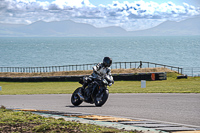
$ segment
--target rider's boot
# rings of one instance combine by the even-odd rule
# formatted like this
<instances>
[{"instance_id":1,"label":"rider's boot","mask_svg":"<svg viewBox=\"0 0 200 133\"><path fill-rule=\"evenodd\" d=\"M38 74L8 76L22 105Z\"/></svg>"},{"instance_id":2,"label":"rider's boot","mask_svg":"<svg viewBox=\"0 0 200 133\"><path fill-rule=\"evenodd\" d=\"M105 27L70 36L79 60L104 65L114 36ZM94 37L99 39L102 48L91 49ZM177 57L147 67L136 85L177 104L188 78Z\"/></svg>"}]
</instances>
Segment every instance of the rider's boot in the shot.
<instances>
[{"instance_id":1,"label":"rider's boot","mask_svg":"<svg viewBox=\"0 0 200 133\"><path fill-rule=\"evenodd\" d=\"M83 85L79 91L78 94L81 100L84 100L83 94L85 87L89 84L86 82L84 83L83 84Z\"/></svg>"},{"instance_id":2,"label":"rider's boot","mask_svg":"<svg viewBox=\"0 0 200 133\"><path fill-rule=\"evenodd\" d=\"M78 92L78 96L81 98L79 99L83 101L84 100L83 93L83 89L85 88L81 87Z\"/></svg>"}]
</instances>

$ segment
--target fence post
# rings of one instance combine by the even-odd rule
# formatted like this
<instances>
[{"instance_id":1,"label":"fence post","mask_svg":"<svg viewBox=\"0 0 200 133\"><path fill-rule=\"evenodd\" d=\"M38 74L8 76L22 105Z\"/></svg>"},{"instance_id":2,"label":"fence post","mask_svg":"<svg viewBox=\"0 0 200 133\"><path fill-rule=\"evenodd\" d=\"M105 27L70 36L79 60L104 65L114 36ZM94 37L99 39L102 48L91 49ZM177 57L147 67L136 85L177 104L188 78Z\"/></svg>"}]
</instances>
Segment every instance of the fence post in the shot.
<instances>
[{"instance_id":1,"label":"fence post","mask_svg":"<svg viewBox=\"0 0 200 133\"><path fill-rule=\"evenodd\" d=\"M193 76L193 67L192 69L192 78Z\"/></svg>"}]
</instances>

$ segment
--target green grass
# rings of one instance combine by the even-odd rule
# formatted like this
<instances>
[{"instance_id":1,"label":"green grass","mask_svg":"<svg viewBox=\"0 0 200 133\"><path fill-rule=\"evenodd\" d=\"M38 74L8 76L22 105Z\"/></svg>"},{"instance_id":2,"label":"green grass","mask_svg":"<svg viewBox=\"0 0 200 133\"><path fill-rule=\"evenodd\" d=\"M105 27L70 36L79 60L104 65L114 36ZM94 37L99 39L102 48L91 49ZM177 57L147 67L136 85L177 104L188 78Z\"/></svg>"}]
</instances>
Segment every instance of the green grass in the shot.
<instances>
[{"instance_id":1,"label":"green grass","mask_svg":"<svg viewBox=\"0 0 200 133\"><path fill-rule=\"evenodd\" d=\"M134 82L130 81L126 81L122 82L122 81L116 83L110 90L111 93L200 93L200 78L193 78L191 79L171 80L163 81L147 81L146 84L146 88L141 88L141 82L137 81Z\"/></svg>"},{"instance_id":2,"label":"green grass","mask_svg":"<svg viewBox=\"0 0 200 133\"><path fill-rule=\"evenodd\" d=\"M110 87L108 87L111 94L112 93L200 93L200 77L188 77L188 79L176 79L177 74L175 73L168 73L167 76L167 80L157 81L146 81L146 88L141 88L141 82L139 81L116 81L115 84ZM0 95L9 95L28 94L70 94L77 88L81 86L78 82L0 82L0 87L1 85L2 89L0 92Z\"/></svg>"},{"instance_id":3,"label":"green grass","mask_svg":"<svg viewBox=\"0 0 200 133\"><path fill-rule=\"evenodd\" d=\"M146 81L146 88L141 88L141 82L139 81L120 81L115 84L115 85L111 87L110 92L113 93L200 93L200 77L189 77L186 79L177 79L178 74L176 73L167 73L167 80L155 81Z\"/></svg>"},{"instance_id":4,"label":"green grass","mask_svg":"<svg viewBox=\"0 0 200 133\"><path fill-rule=\"evenodd\" d=\"M100 133L107 132L117 132L115 133L122 132L127 132L129 131L120 130L112 128L108 128L90 124L84 124L77 122L65 121L63 118L55 119L51 117L47 118L43 117L39 115L33 114L29 112L25 112L19 111L21 112L17 112L10 110L8 110L3 107L1 107L0 110L0 132L45 132L49 132L53 133L58 132L81 132L85 133L96 132Z\"/></svg>"},{"instance_id":5,"label":"green grass","mask_svg":"<svg viewBox=\"0 0 200 133\"><path fill-rule=\"evenodd\" d=\"M0 91L0 95L10 95L27 94L61 94L72 93L76 88L80 86L81 85L77 82L0 82L0 86L2 86L2 91Z\"/></svg>"}]
</instances>

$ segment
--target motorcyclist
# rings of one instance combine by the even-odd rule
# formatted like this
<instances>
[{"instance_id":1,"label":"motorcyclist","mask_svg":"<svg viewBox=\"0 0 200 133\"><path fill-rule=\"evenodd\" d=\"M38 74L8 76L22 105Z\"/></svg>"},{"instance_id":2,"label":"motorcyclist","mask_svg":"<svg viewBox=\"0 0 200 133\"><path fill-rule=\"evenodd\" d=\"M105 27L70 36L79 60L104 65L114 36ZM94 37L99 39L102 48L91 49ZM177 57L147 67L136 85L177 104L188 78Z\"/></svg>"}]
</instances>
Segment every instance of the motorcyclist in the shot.
<instances>
[{"instance_id":1,"label":"motorcyclist","mask_svg":"<svg viewBox=\"0 0 200 133\"><path fill-rule=\"evenodd\" d=\"M93 72L89 78L85 79L83 84L82 88L78 94L81 99L84 99L83 95L82 95L85 88L92 80L92 79L99 78L97 77L105 78L107 75L111 80L112 78L112 82L109 83L109 87L110 86L114 83L114 81L111 74L111 70L110 66L112 65L112 59L109 57L104 57L103 62L104 63L100 63L95 66L93 66Z\"/></svg>"}]
</instances>

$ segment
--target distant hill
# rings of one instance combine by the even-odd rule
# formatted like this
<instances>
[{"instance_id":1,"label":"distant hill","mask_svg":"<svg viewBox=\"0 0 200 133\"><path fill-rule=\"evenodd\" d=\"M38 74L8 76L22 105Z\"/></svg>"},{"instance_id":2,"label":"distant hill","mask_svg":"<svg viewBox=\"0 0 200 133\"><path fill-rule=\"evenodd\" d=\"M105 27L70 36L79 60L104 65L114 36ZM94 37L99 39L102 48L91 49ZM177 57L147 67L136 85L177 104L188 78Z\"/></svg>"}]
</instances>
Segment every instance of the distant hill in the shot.
<instances>
[{"instance_id":1,"label":"distant hill","mask_svg":"<svg viewBox=\"0 0 200 133\"><path fill-rule=\"evenodd\" d=\"M156 36L187 35L200 35L200 17L196 17L179 22L169 21L164 22L161 24L155 27L146 30L134 31L127 31L120 27L116 27L116 26L101 28L97 28L89 24L79 23L74 22L69 20L65 21L58 21L50 22L38 21L29 25L15 24L6 24L0 23L0 37L66 37L79 36L83 37L90 36Z\"/></svg>"},{"instance_id":2,"label":"distant hill","mask_svg":"<svg viewBox=\"0 0 200 133\"><path fill-rule=\"evenodd\" d=\"M171 21L166 21L155 27L145 30L143 30L135 32L137 35L145 35L160 36L165 36L182 35L200 35L200 17L196 17L198 18L193 18L184 20L179 22Z\"/></svg>"},{"instance_id":3,"label":"distant hill","mask_svg":"<svg viewBox=\"0 0 200 133\"><path fill-rule=\"evenodd\" d=\"M44 37L53 36L57 37L72 36L120 36L126 33L126 31L120 27L111 27L101 28L97 28L91 25L82 23L76 23L72 21L68 20L66 21L60 21L50 22L38 21L29 25L24 25L4 24L0 24L0 36L27 36L40 37L40 36Z\"/></svg>"}]
</instances>

